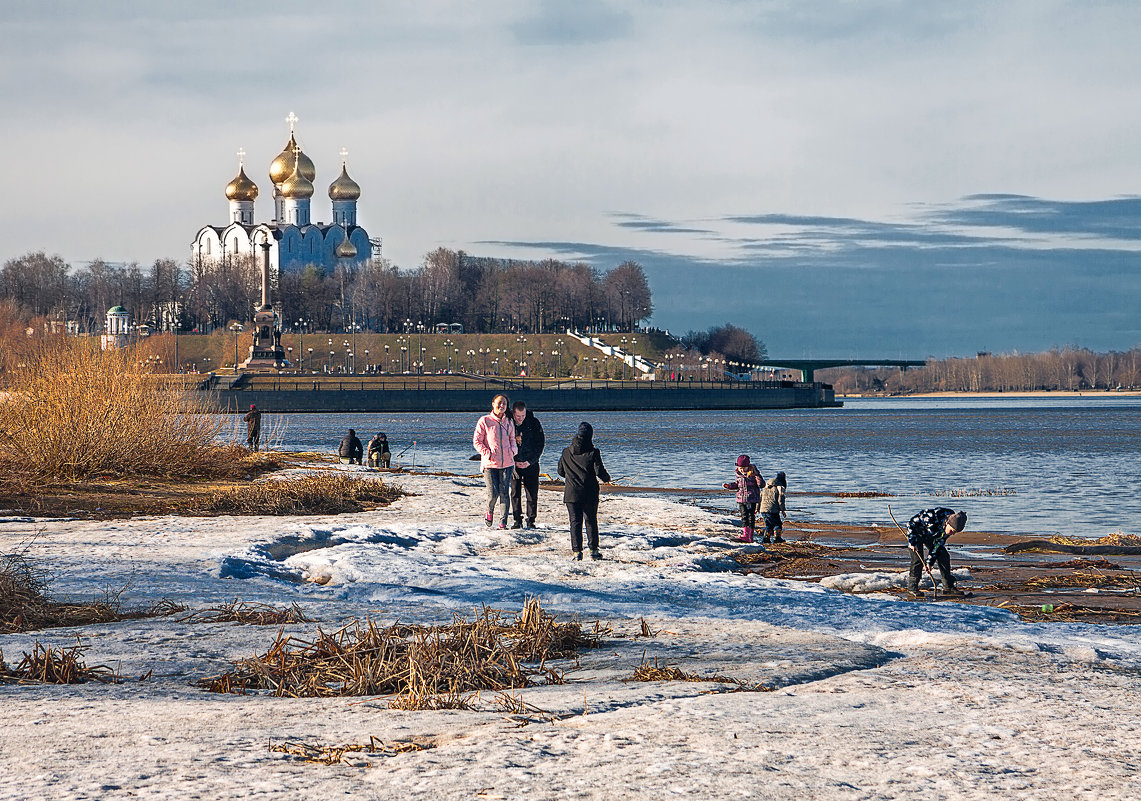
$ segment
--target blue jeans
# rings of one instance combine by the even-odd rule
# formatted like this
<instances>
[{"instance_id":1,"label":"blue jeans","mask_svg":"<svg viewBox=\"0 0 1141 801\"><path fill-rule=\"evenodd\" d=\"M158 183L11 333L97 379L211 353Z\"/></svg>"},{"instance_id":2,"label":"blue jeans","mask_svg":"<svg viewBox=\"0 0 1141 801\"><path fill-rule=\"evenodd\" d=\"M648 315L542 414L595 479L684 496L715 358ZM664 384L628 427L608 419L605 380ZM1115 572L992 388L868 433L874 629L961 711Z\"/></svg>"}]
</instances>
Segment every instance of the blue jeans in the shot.
<instances>
[{"instance_id":1,"label":"blue jeans","mask_svg":"<svg viewBox=\"0 0 1141 801\"><path fill-rule=\"evenodd\" d=\"M484 478L488 493L488 506L487 511L489 516L494 517L496 503L501 500L504 506L502 518L502 523L506 525L510 509L510 495L514 466L505 468L487 468L483 470Z\"/></svg>"}]
</instances>

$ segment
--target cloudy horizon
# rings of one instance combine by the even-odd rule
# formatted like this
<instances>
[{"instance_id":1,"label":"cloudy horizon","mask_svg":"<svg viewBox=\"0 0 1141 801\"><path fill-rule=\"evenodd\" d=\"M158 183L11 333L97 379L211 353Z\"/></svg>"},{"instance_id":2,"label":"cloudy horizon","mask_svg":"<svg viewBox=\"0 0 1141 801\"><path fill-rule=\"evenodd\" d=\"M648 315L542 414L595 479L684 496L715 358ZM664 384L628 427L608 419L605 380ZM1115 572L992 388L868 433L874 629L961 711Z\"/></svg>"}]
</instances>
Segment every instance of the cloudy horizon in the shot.
<instances>
[{"instance_id":1,"label":"cloudy horizon","mask_svg":"<svg viewBox=\"0 0 1141 801\"><path fill-rule=\"evenodd\" d=\"M580 259L605 270L629 258L643 264L655 296L653 324L679 332L730 322L754 332L774 355L903 358L1034 350L1070 345L1121 351L1141 342L1136 304L1141 297L1141 105L1135 102L1141 8L1134 3L1013 0L932 5L901 2L605 2L346 2L330 13L296 2L166 4L10 0L2 11L9 187L2 200L3 261L40 249L71 262L185 260L197 229L228 221L223 188L237 172L237 149L260 190L257 219L273 216L267 167L290 135L285 115L298 114L297 139L318 167L313 219L329 219L326 191L347 148L349 173L362 187L359 219L395 264L408 269L439 245L487 257Z\"/></svg>"}]
</instances>

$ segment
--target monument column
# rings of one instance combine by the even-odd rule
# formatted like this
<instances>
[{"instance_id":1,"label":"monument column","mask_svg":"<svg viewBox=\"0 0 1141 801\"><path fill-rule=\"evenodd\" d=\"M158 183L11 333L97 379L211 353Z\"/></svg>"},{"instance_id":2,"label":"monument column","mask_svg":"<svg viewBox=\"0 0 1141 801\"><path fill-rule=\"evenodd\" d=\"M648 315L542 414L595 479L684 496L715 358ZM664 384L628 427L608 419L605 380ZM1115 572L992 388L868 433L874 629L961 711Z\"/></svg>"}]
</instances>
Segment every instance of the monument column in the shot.
<instances>
[{"instance_id":1,"label":"monument column","mask_svg":"<svg viewBox=\"0 0 1141 801\"><path fill-rule=\"evenodd\" d=\"M241 365L246 369L281 369L285 363L284 352L280 342L281 332L275 325L275 317L272 306L269 257L271 246L267 232L263 230L260 234L258 243L262 250L261 281L261 305L254 315L254 331L249 358Z\"/></svg>"}]
</instances>

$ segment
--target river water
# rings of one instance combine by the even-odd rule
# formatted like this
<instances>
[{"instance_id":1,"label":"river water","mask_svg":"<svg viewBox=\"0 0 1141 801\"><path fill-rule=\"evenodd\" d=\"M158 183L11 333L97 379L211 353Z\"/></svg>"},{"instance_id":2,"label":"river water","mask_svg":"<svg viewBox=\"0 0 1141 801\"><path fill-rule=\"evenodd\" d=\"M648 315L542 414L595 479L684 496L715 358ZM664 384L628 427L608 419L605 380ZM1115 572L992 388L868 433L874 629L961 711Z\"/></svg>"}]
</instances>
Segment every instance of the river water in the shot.
<instances>
[{"instance_id":1,"label":"river water","mask_svg":"<svg viewBox=\"0 0 1141 801\"><path fill-rule=\"evenodd\" d=\"M767 478L782 469L788 476L790 516L797 520L889 525L888 503L900 521L922 508L943 505L967 511L971 529L1039 536L1065 535L1099 537L1115 531L1141 534L1141 397L1081 398L898 398L848 399L842 409L673 412L538 413L549 440L541 467L551 474L581 419L590 420L608 469L619 483L668 489L666 494L730 512L734 507L732 492L710 492L732 477L736 455L747 452ZM468 460L476 415L468 413L335 414L267 415L267 429L284 450L332 452L348 427L354 427L365 444L378 431L385 431L393 448L395 466L430 468L465 474L478 474L478 465ZM891 498L838 498L835 493L888 492Z\"/></svg>"}]
</instances>

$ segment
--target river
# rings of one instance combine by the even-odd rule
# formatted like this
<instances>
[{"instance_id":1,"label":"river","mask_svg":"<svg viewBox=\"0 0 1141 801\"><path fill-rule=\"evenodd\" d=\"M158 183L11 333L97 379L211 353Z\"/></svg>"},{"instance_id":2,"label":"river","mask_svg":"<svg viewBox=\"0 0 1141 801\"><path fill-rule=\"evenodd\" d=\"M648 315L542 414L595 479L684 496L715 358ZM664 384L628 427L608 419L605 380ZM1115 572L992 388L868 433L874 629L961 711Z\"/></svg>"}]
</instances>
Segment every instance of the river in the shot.
<instances>
[{"instance_id":1,"label":"river","mask_svg":"<svg viewBox=\"0 0 1141 801\"><path fill-rule=\"evenodd\" d=\"M536 410L549 438L541 468L554 475L558 456L583 418L592 422L607 468L620 483L665 488L667 494L728 511L734 508L732 493L708 493L732 477L735 456L747 452L767 478L780 469L788 475L790 516L797 520L889 525L888 502L900 520L923 508L942 504L967 511L971 528L1035 536L1066 535L1096 538L1117 531L1141 534L1141 397L973 398L850 398L841 409L674 412L548 413ZM267 415L267 429L283 450L332 452L348 427L354 427L365 444L378 431L386 431L398 464L475 475L479 467L468 459L476 415L465 413L337 414ZM835 493L888 492L892 498L839 498Z\"/></svg>"}]
</instances>

